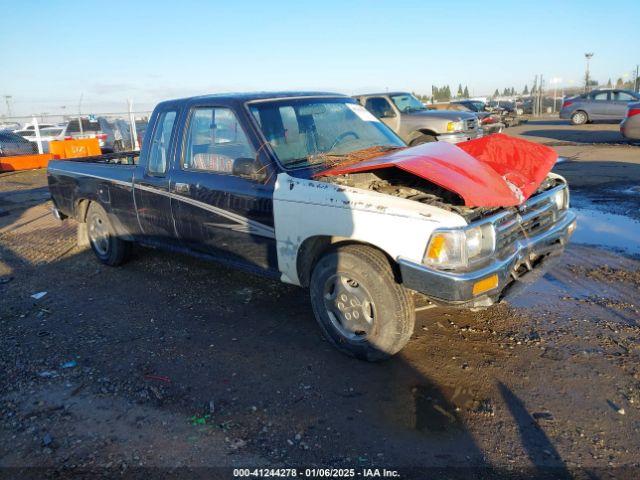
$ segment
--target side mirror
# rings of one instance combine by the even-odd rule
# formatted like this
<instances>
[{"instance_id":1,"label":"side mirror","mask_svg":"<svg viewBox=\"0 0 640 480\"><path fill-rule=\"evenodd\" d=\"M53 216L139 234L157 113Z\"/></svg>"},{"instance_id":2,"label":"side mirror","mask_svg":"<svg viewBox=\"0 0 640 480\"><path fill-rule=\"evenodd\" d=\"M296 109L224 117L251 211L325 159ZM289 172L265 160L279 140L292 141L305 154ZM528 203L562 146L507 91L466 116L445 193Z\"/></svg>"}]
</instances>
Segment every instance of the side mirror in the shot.
<instances>
[{"instance_id":1,"label":"side mirror","mask_svg":"<svg viewBox=\"0 0 640 480\"><path fill-rule=\"evenodd\" d=\"M233 163L232 173L233 175L251 180L261 182L265 180L266 176L266 170L264 166L259 163L256 159L250 158L236 158Z\"/></svg>"}]
</instances>

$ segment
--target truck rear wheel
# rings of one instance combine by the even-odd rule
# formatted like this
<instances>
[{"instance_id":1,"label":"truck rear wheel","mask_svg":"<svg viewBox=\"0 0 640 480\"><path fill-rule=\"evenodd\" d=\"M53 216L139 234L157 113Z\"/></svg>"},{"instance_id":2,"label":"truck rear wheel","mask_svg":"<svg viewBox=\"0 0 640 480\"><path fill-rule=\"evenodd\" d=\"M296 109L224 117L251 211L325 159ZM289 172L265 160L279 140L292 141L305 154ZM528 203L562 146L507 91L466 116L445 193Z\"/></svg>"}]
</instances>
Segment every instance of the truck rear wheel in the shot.
<instances>
[{"instance_id":1,"label":"truck rear wheel","mask_svg":"<svg viewBox=\"0 0 640 480\"><path fill-rule=\"evenodd\" d=\"M406 289L395 281L391 266L384 254L370 247L359 245L349 245L329 252L320 258L313 270L310 281L310 295L314 314L325 337L339 350L345 354L369 361L377 361L385 359L399 352L407 343L414 330L415 312L412 297Z\"/></svg>"},{"instance_id":2,"label":"truck rear wheel","mask_svg":"<svg viewBox=\"0 0 640 480\"><path fill-rule=\"evenodd\" d=\"M104 208L97 203L93 202L89 205L86 216L87 228L87 232L89 243L94 253L101 262L107 265L114 266L120 265L127 259L130 249L130 243L123 240L117 237L111 224Z\"/></svg>"}]
</instances>

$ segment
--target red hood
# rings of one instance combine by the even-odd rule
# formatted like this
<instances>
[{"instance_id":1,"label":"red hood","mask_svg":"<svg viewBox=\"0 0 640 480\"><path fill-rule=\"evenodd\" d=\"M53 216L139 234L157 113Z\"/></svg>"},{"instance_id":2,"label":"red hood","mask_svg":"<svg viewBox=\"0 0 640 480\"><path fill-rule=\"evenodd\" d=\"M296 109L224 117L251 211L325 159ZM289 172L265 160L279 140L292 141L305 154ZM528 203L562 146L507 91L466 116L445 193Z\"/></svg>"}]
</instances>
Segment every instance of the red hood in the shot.
<instances>
[{"instance_id":1,"label":"red hood","mask_svg":"<svg viewBox=\"0 0 640 480\"><path fill-rule=\"evenodd\" d=\"M483 138L453 145L443 142L428 143L353 164L331 168L320 172L314 176L331 176L396 167L418 176L460 195L468 207L503 207L519 205L533 194L556 162L558 156L553 149L539 144L501 134L494 134Z\"/></svg>"}]
</instances>

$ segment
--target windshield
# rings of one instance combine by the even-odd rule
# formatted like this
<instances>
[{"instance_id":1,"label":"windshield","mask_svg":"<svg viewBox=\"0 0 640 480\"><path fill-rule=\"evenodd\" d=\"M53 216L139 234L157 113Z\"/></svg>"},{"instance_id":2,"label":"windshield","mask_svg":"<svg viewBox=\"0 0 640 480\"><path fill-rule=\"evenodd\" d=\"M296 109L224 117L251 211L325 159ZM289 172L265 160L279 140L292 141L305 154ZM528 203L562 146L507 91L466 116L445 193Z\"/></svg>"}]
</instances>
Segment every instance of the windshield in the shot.
<instances>
[{"instance_id":1,"label":"windshield","mask_svg":"<svg viewBox=\"0 0 640 480\"><path fill-rule=\"evenodd\" d=\"M396 95L390 96L393 102L399 110L403 113L414 111L419 111L427 109L421 101L414 96L410 94L405 94L401 95Z\"/></svg>"},{"instance_id":2,"label":"windshield","mask_svg":"<svg viewBox=\"0 0 640 480\"><path fill-rule=\"evenodd\" d=\"M400 148L405 146L401 139L362 106L347 99L301 98L252 103L249 107L251 112L266 139L272 147L281 163L286 167L307 166L326 162L328 156L339 156L374 147L383 148Z\"/></svg>"}]
</instances>

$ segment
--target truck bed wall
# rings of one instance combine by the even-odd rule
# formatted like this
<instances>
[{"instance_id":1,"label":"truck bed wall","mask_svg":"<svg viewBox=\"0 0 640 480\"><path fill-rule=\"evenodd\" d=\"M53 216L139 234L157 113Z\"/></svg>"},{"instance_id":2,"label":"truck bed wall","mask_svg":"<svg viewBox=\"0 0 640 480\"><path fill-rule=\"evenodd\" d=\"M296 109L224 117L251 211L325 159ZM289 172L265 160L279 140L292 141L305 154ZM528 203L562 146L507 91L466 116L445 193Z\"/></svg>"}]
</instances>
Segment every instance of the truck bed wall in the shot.
<instances>
[{"instance_id":1,"label":"truck bed wall","mask_svg":"<svg viewBox=\"0 0 640 480\"><path fill-rule=\"evenodd\" d=\"M91 163L57 160L49 162L48 175L48 181L53 200L58 209L67 216L83 221L84 219L79 218L78 205L83 200L90 200L99 202L110 216L113 224L121 235L136 235L139 229L133 195L133 180L137 165Z\"/></svg>"}]
</instances>

